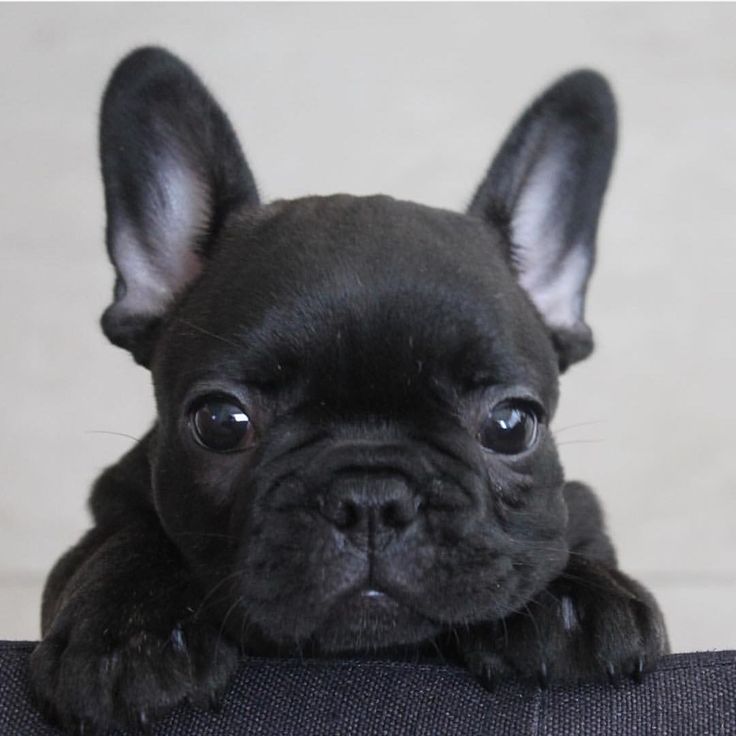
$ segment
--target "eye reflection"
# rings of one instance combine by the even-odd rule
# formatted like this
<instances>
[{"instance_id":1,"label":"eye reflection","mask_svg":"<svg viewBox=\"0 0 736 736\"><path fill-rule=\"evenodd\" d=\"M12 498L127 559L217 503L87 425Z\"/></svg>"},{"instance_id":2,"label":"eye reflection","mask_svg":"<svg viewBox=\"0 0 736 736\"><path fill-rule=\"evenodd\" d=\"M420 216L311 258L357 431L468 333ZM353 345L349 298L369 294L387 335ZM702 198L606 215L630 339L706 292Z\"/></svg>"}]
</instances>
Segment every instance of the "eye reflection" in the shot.
<instances>
[{"instance_id":1,"label":"eye reflection","mask_svg":"<svg viewBox=\"0 0 736 736\"><path fill-rule=\"evenodd\" d=\"M196 438L205 448L218 452L229 452L245 449L253 443L254 437L254 430L252 421L242 407L233 400L219 397L208 397L199 403L192 413L192 424Z\"/></svg>"},{"instance_id":2,"label":"eye reflection","mask_svg":"<svg viewBox=\"0 0 736 736\"><path fill-rule=\"evenodd\" d=\"M497 453L509 455L518 454L530 448L537 439L538 431L538 420L536 412L526 403L514 400L505 400L493 406L483 421L477 437L483 447Z\"/></svg>"}]
</instances>

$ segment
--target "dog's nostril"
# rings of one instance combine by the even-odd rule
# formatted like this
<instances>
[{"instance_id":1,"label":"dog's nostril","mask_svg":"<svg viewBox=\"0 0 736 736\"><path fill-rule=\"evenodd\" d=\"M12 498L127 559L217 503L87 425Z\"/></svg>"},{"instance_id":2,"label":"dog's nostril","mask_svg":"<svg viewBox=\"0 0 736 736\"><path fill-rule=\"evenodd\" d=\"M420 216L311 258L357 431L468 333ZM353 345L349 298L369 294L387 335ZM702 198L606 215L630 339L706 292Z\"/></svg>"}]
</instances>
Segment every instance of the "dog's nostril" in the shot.
<instances>
[{"instance_id":1,"label":"dog's nostril","mask_svg":"<svg viewBox=\"0 0 736 736\"><path fill-rule=\"evenodd\" d=\"M383 525L396 529L401 529L406 527L416 518L419 507L418 499L409 499L402 501L391 501L385 504L380 510L380 518Z\"/></svg>"},{"instance_id":2,"label":"dog's nostril","mask_svg":"<svg viewBox=\"0 0 736 736\"><path fill-rule=\"evenodd\" d=\"M403 478L380 476L365 474L360 476L343 474L328 486L317 501L318 513L340 531L352 535L372 534L390 530L401 531L410 526L420 514L421 500L412 490Z\"/></svg>"},{"instance_id":3,"label":"dog's nostril","mask_svg":"<svg viewBox=\"0 0 736 736\"><path fill-rule=\"evenodd\" d=\"M344 530L350 529L356 526L360 523L363 514L361 508L351 500L344 500L337 505L331 518L333 522L339 529Z\"/></svg>"}]
</instances>

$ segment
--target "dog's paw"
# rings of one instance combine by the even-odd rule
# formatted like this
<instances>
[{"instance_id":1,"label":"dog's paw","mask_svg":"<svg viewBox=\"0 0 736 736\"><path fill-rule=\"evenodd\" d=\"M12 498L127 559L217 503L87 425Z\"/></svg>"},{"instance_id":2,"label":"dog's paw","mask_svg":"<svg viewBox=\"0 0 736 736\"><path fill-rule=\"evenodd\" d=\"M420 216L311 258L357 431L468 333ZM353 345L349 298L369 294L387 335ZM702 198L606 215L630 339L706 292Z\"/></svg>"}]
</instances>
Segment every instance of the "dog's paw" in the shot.
<instances>
[{"instance_id":1,"label":"dog's paw","mask_svg":"<svg viewBox=\"0 0 736 736\"><path fill-rule=\"evenodd\" d=\"M606 679L616 683L629 677L638 682L668 649L667 635L661 613L651 594L640 585L618 571L579 561L542 593L517 612L504 620L473 628L461 640L461 656L468 667L486 687L493 689L502 679L520 677L544 687L553 682L573 682Z\"/></svg>"},{"instance_id":2,"label":"dog's paw","mask_svg":"<svg viewBox=\"0 0 736 736\"><path fill-rule=\"evenodd\" d=\"M95 620L76 618L68 606L32 654L30 663L32 683L38 704L45 716L68 732L86 736L105 733L114 728L148 733L153 721L184 701L205 709L214 707L238 661L238 651L235 645L223 638L217 628L189 617L185 620L146 622L133 613L115 628Z\"/></svg>"}]
</instances>

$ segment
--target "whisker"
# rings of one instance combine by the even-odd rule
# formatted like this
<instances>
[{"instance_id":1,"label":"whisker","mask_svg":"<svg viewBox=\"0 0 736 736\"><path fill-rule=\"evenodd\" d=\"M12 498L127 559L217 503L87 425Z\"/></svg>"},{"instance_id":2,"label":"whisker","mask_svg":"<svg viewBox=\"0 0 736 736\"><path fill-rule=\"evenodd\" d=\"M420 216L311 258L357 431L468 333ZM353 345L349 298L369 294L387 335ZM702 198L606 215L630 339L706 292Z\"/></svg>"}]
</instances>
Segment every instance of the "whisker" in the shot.
<instances>
[{"instance_id":1,"label":"whisker","mask_svg":"<svg viewBox=\"0 0 736 736\"><path fill-rule=\"evenodd\" d=\"M204 597L197 609L195 615L199 614L216 590L217 590L223 585L231 580L235 577L242 574L243 570L237 570L225 576L216 583Z\"/></svg>"},{"instance_id":2,"label":"whisker","mask_svg":"<svg viewBox=\"0 0 736 736\"><path fill-rule=\"evenodd\" d=\"M245 643L247 639L250 632L254 627L247 615L243 615L241 622L240 639L239 643L241 650L245 648Z\"/></svg>"},{"instance_id":3,"label":"whisker","mask_svg":"<svg viewBox=\"0 0 736 736\"><path fill-rule=\"evenodd\" d=\"M243 601L243 596L239 596L233 604L228 608L218 632L218 636L216 644L215 659L216 664L220 649L220 643L222 639L227 620L232 613Z\"/></svg>"},{"instance_id":4,"label":"whisker","mask_svg":"<svg viewBox=\"0 0 736 736\"><path fill-rule=\"evenodd\" d=\"M506 617L501 619L501 623L503 627L504 635L504 649L508 649L509 644L509 640L508 629L506 621Z\"/></svg>"},{"instance_id":5,"label":"whisker","mask_svg":"<svg viewBox=\"0 0 736 736\"><path fill-rule=\"evenodd\" d=\"M552 433L555 435L565 432L571 429L587 426L606 424L604 420L597 420L595 421L588 421L564 426L564 427L552 429Z\"/></svg>"},{"instance_id":6,"label":"whisker","mask_svg":"<svg viewBox=\"0 0 736 736\"><path fill-rule=\"evenodd\" d=\"M451 629L452 634L455 640L456 645L458 652L461 648L461 641L459 633L456 626L453 626Z\"/></svg>"},{"instance_id":7,"label":"whisker","mask_svg":"<svg viewBox=\"0 0 736 736\"><path fill-rule=\"evenodd\" d=\"M580 444L598 444L602 443L606 441L605 439L581 439L579 440L570 440L556 443L557 447L560 447L565 445Z\"/></svg>"},{"instance_id":8,"label":"whisker","mask_svg":"<svg viewBox=\"0 0 736 736\"><path fill-rule=\"evenodd\" d=\"M536 634L537 642L539 648L540 660L544 661L544 653L541 632L539 628L536 620L529 607L529 604L525 604L524 608L527 614L531 621Z\"/></svg>"},{"instance_id":9,"label":"whisker","mask_svg":"<svg viewBox=\"0 0 736 736\"><path fill-rule=\"evenodd\" d=\"M444 655L437 643L434 639L431 639L430 642L431 645L435 651L439 659L443 663L447 663Z\"/></svg>"},{"instance_id":10,"label":"whisker","mask_svg":"<svg viewBox=\"0 0 736 736\"><path fill-rule=\"evenodd\" d=\"M138 438L132 435L120 432L104 430L87 430L83 433L88 434L94 434L107 435L121 437L126 438L132 440L138 444L142 438Z\"/></svg>"},{"instance_id":11,"label":"whisker","mask_svg":"<svg viewBox=\"0 0 736 736\"><path fill-rule=\"evenodd\" d=\"M584 577L570 573L567 573L563 571L559 577L566 580L579 584L584 588L595 591L600 591L611 592L611 586L604 583L599 583L590 578Z\"/></svg>"},{"instance_id":12,"label":"whisker","mask_svg":"<svg viewBox=\"0 0 736 736\"><path fill-rule=\"evenodd\" d=\"M193 323L188 320L178 317L177 316L176 321L183 324L192 329L200 333L222 342L232 347L240 349L243 346L239 344Z\"/></svg>"}]
</instances>

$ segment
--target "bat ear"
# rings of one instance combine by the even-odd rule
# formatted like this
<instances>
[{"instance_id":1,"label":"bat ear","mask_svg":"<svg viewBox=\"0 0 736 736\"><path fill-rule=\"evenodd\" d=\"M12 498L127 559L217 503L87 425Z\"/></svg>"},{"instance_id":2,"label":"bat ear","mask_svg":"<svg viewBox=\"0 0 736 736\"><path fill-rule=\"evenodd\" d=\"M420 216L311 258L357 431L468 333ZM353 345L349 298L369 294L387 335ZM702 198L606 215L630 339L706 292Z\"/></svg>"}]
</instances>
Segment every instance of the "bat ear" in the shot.
<instances>
[{"instance_id":1,"label":"bat ear","mask_svg":"<svg viewBox=\"0 0 736 736\"><path fill-rule=\"evenodd\" d=\"M162 319L173 302L200 273L226 217L235 209L259 204L254 180L229 121L200 80L182 61L161 48L140 48L123 59L113 73L103 97L100 126L100 151L107 217L106 237L108 252L116 273L114 300L102 316L103 331L113 343L129 350L139 364L148 365Z\"/></svg>"},{"instance_id":2,"label":"bat ear","mask_svg":"<svg viewBox=\"0 0 736 736\"><path fill-rule=\"evenodd\" d=\"M524 288L547 324L558 354L561 371L589 355L593 347L592 332L584 320L584 305L588 281L594 262L598 220L611 169L616 142L616 113L614 97L606 80L596 72L582 69L565 76L536 99L515 124L492 163L469 208L469 213L482 218L505 232L509 249L508 256Z\"/></svg>"}]
</instances>

